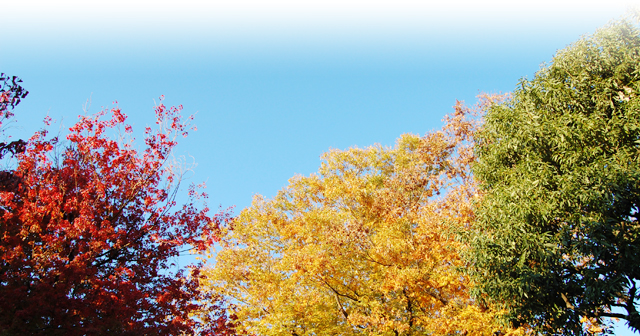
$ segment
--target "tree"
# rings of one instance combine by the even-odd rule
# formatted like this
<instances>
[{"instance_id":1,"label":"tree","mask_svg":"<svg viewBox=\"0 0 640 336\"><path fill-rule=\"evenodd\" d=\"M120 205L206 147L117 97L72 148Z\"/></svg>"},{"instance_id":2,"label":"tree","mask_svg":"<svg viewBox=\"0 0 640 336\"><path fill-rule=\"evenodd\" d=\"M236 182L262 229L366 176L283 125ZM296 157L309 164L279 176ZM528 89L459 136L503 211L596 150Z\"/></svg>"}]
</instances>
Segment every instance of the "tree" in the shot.
<instances>
[{"instance_id":1,"label":"tree","mask_svg":"<svg viewBox=\"0 0 640 336\"><path fill-rule=\"evenodd\" d=\"M483 197L477 206L477 223L469 258L473 266L471 276L478 284L476 295L505 309L505 319L516 326L527 322L541 332L580 335L603 331L604 317L622 318L636 331L640 330L640 317L637 310L640 273L640 226L637 219L640 198L640 32L632 23L621 21L612 24L558 52L550 65L540 70L531 81L523 80L510 101L490 107L477 140L478 163L473 167Z\"/></svg>"},{"instance_id":2,"label":"tree","mask_svg":"<svg viewBox=\"0 0 640 336\"><path fill-rule=\"evenodd\" d=\"M45 130L38 132L26 142L24 150L15 153L13 168L3 172L13 183L3 183L0 189L0 324L0 335L131 335L228 334L226 316L215 296L211 297L213 318L207 326L192 316L201 306L197 300L206 298L198 289L201 265L193 266L187 274L171 266L170 260L187 248L202 252L217 239L218 226L229 217L224 211L211 218L205 203L206 195L193 186L189 187L189 201L176 210L176 197L181 176L171 169L169 162L178 135L186 135L190 125L180 115L181 107L168 108L161 104L155 108L157 129L146 128L145 149L141 154L133 148L132 128L125 124L126 117L117 107L91 116L80 116L79 122L71 127L64 146L54 138L47 140ZM6 118L22 91L10 88L2 93L2 117ZM116 130L123 131L117 141L108 137Z\"/></svg>"},{"instance_id":3,"label":"tree","mask_svg":"<svg viewBox=\"0 0 640 336\"><path fill-rule=\"evenodd\" d=\"M470 226L473 217L470 205L474 190L469 170L473 155L469 141L475 127L469 110L459 103L444 129L424 136L403 135L393 149L376 146L363 149L333 150L325 154L319 172L307 177L297 176L271 201L257 195L251 207L244 209L223 233L215 267L204 272L208 278L207 289L227 296L235 305L233 312L238 318L238 332L253 335L468 335L491 335L496 329L491 311L475 303L469 296L469 280L456 269L463 264L458 255L464 244L456 240L455 232Z\"/></svg>"}]
</instances>

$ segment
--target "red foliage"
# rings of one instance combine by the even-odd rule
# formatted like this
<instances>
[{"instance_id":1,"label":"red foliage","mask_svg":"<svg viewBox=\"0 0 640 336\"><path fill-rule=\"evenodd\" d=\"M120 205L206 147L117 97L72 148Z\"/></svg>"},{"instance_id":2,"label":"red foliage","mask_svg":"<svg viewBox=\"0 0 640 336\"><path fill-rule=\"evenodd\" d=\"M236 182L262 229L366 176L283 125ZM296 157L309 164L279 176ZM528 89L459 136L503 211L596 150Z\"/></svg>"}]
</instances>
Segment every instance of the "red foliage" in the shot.
<instances>
[{"instance_id":1,"label":"red foliage","mask_svg":"<svg viewBox=\"0 0 640 336\"><path fill-rule=\"evenodd\" d=\"M200 308L202 295L198 290L199 266L193 266L188 273L172 271L170 260L178 256L181 250L192 248L202 252L216 240L219 226L230 218L224 211L210 218L208 208L199 209L196 204L203 203L206 196L195 187L190 188L188 203L174 211L180 176L167 164L178 135L186 135L188 124L180 115L181 107L168 108L161 104L155 107L158 129L146 128L145 152L137 152L127 140L132 127L125 125L126 116L117 107L91 116L81 116L79 122L71 128L63 149L55 140L45 140L46 131L37 132L27 143L24 152L15 154L16 166L9 173L14 183L1 183L0 191L0 334L40 335L165 334L230 334L224 312L219 308L215 326L204 325L192 315ZM111 139L108 135L124 125L124 135L119 141ZM8 108L5 104L2 112L7 116ZM3 92L3 100L10 96Z\"/></svg>"}]
</instances>

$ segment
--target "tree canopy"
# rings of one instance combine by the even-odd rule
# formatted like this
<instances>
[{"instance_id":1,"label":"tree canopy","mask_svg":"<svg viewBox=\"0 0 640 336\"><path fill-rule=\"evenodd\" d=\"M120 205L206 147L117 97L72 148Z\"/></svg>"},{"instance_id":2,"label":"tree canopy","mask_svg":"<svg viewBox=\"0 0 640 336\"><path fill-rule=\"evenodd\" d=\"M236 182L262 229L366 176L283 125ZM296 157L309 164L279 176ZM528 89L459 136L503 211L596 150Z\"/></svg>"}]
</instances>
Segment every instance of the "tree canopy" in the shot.
<instances>
[{"instance_id":1,"label":"tree canopy","mask_svg":"<svg viewBox=\"0 0 640 336\"><path fill-rule=\"evenodd\" d=\"M455 238L455 232L472 224L471 200L475 196L469 168L473 155L469 141L476 127L469 110L458 104L444 129L424 136L403 135L393 149L379 146L331 151L325 154L319 172L306 177L297 176L272 200L257 196L251 207L244 209L222 236L222 250L217 253L215 268L206 271L209 291L227 296L235 305L233 312L238 318L238 332L253 335L450 335L457 334L490 335L499 328L493 322L494 313L469 298L469 280L456 268L463 265L458 252L466 246Z\"/></svg>"},{"instance_id":2,"label":"tree canopy","mask_svg":"<svg viewBox=\"0 0 640 336\"><path fill-rule=\"evenodd\" d=\"M551 63L540 70L532 80L522 80L511 99L488 109L483 127L477 138L478 160L473 169L483 196L476 209L477 220L469 256L472 278L477 282L476 297L505 308L504 318L515 326L527 323L544 332L579 335L602 331L603 317L623 318L633 330L640 330L637 283L640 278L640 226L637 219L640 199L640 31L632 23L621 21L611 24L559 51Z\"/></svg>"},{"instance_id":3,"label":"tree canopy","mask_svg":"<svg viewBox=\"0 0 640 336\"><path fill-rule=\"evenodd\" d=\"M404 134L394 147L375 146L325 152L318 173L294 177L272 200L259 196L234 219L225 210L211 217L201 186L189 186L187 202L177 204L182 174L170 161L178 139L190 130L189 119L181 117L181 107L155 106L156 128L146 127L143 151L137 150L126 117L118 107L81 117L63 139L49 138L45 127L27 140L8 141L5 135L14 110L28 94L18 78L0 74L0 134L5 137L0 148L0 335L297 335L511 335L536 334L588 335L608 333L606 318L622 318L634 331L640 331L639 297L640 263L640 28L624 20L609 25L563 49L530 80L523 79L511 95L483 95L474 110L458 102L440 130L421 136ZM170 262L189 249L215 257L215 265L205 268L203 262L178 271Z\"/></svg>"},{"instance_id":4,"label":"tree canopy","mask_svg":"<svg viewBox=\"0 0 640 336\"><path fill-rule=\"evenodd\" d=\"M218 306L217 295L210 296L212 322L205 326L192 314L201 307L197 300L205 298L199 290L199 267L194 267L186 274L169 264L182 250L193 248L203 252L217 237L218 225L228 219L225 213L210 217L204 200L206 196L193 185L188 202L181 206L176 204L176 191L181 177L170 165L170 156L178 136L186 135L190 125L180 115L181 107L166 107L161 104L156 107L157 129L146 128L145 149L141 154L133 147L132 128L125 124L126 117L117 107L91 116L80 116L80 121L71 128L65 142L47 138L46 129L38 132L19 150L9 151L12 155L1 174L0 199L0 335L177 335L182 333L223 334L227 332L226 315ZM13 115L12 108L26 95L14 78L3 90L0 101L0 121L4 122Z\"/></svg>"}]
</instances>

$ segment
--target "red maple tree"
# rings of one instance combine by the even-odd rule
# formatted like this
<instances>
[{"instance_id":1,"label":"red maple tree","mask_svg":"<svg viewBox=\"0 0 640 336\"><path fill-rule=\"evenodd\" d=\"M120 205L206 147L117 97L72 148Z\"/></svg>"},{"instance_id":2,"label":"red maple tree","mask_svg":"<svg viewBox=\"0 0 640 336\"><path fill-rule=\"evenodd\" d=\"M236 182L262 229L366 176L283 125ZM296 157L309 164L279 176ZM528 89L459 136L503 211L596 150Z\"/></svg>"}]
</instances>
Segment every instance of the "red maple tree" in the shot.
<instances>
[{"instance_id":1,"label":"red maple tree","mask_svg":"<svg viewBox=\"0 0 640 336\"><path fill-rule=\"evenodd\" d=\"M179 207L176 198L181 176L170 168L169 161L178 136L186 136L190 118L185 120L180 114L182 107L165 107L162 103L155 107L157 129L146 128L145 149L141 153L132 146L131 127L125 124L126 117L117 107L91 116L83 116L70 130L65 142L47 138L44 129L16 148L1 149L0 155L12 154L13 168L0 172L0 335L99 335L110 334L153 335L207 334L226 335L233 332L221 307L207 322L194 317L202 302L222 304L217 298L204 298L198 289L200 265L191 266L187 273L172 266L170 261L186 249L204 250L216 240L219 227L231 218L226 211L210 217L205 203L206 195L195 186L189 187L189 202ZM13 83L5 81L0 98L0 125L13 115L12 109L26 93L13 79ZM116 140L109 138L118 130L123 130L123 136Z\"/></svg>"}]
</instances>

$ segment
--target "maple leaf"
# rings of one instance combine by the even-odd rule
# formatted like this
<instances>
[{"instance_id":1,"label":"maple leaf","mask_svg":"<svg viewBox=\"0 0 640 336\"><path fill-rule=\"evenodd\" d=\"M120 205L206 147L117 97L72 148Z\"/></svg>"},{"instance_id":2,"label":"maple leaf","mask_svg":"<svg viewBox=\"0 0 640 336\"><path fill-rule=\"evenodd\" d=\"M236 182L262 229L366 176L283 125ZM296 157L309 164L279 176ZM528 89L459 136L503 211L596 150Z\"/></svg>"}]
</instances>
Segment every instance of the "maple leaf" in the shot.
<instances>
[{"instance_id":1,"label":"maple leaf","mask_svg":"<svg viewBox=\"0 0 640 336\"><path fill-rule=\"evenodd\" d=\"M220 296L198 290L202 264L194 265L186 271L172 269L169 260L178 256L182 250L192 248L202 252L218 238L219 225L231 217L226 211L210 217L205 203L206 195L194 188L187 203L175 210L177 189L181 177L167 165L177 136L186 132L190 126L180 115L181 107L165 107L162 102L155 108L158 129L147 129L144 152L138 152L130 142L116 141L108 136L111 129L124 125L127 134L131 134L131 127L125 124L126 116L118 107L90 116L83 116L70 130L63 147L53 139L46 139L46 130L35 133L21 151L14 151L15 169L3 171L0 187L0 316L0 334L43 335L163 334L168 335L192 334L225 335L232 333ZM9 116L17 97L25 93L8 86L2 92L0 103L0 116ZM203 299L217 323L208 325L193 314L203 307Z\"/></svg>"}]
</instances>

